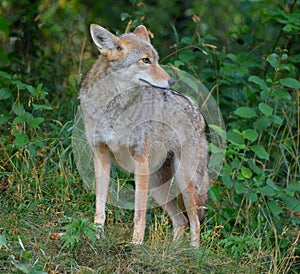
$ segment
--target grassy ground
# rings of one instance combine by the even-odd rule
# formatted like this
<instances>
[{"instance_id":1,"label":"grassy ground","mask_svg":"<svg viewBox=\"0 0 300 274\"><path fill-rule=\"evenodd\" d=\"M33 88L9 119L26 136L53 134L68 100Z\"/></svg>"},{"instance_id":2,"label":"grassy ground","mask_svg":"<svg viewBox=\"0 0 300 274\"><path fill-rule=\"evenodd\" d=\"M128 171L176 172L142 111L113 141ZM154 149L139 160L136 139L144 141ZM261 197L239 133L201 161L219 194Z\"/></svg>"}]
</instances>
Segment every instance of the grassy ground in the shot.
<instances>
[{"instance_id":1,"label":"grassy ground","mask_svg":"<svg viewBox=\"0 0 300 274\"><path fill-rule=\"evenodd\" d=\"M42 270L49 273L187 273L253 273L255 266L252 262L250 268L246 261L238 262L226 256L225 252L214 248L210 240L204 241L199 250L189 247L187 238L179 243L172 243L171 230L166 218L162 215L149 223L145 244L140 246L130 244L132 229L132 223L125 221L132 216L129 212L124 212L120 219L113 219L113 212L110 212L105 238L95 241L85 235L91 225L86 217L92 212L83 212L73 207L83 202L93 204L93 200L87 201L79 198L67 201L59 206L51 201L54 197L45 195L42 199L27 200L20 203L11 199L13 195L6 200L6 206L1 214L1 224L6 240L6 245L1 247L0 256L0 273L41 273ZM58 239L53 238L56 232L65 231L66 224L76 229L78 220L86 225L69 235L67 239ZM70 214L74 217L70 220L63 217ZM71 237L76 238L73 243ZM79 192L79 197L83 194Z\"/></svg>"},{"instance_id":2,"label":"grassy ground","mask_svg":"<svg viewBox=\"0 0 300 274\"><path fill-rule=\"evenodd\" d=\"M195 249L190 247L188 241L188 233L183 241L176 243L172 242L172 232L169 219L158 209L153 209L148 212L147 219L147 229L145 243L139 247L130 243L132 232L132 212L109 206L107 212L107 224L104 238L95 240L93 223L94 197L83 185L72 166L71 161L68 165L62 162L63 157L60 153L61 161L37 164L29 161L29 158L24 158L22 172L3 174L1 183L0 246L0 273L296 273L293 252L296 247L291 247L281 261L275 259L278 254L275 246L265 244L264 239L249 235L224 237L221 226L213 224L213 217L209 217L202 227L201 240L201 248ZM62 238L58 238L60 232L67 233ZM46 166L50 163L52 169Z\"/></svg>"}]
</instances>

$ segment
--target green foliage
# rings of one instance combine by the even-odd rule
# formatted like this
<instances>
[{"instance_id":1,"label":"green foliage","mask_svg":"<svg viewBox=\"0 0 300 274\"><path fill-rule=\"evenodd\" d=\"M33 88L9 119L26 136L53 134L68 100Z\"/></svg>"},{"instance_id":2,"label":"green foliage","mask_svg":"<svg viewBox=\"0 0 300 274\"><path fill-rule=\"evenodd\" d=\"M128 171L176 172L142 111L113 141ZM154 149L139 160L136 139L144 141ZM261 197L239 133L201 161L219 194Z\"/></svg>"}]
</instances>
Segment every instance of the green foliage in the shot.
<instances>
[{"instance_id":1,"label":"green foliage","mask_svg":"<svg viewBox=\"0 0 300 274\"><path fill-rule=\"evenodd\" d=\"M38 263L32 255L32 251L26 251L26 250L22 241L20 237L18 237L19 244L22 250L20 252L19 259L16 259L14 255L10 255L8 259L18 272L21 273L28 274L26 273L39 274L45 274L48 272L43 271L43 267L40 265Z\"/></svg>"},{"instance_id":2,"label":"green foliage","mask_svg":"<svg viewBox=\"0 0 300 274\"><path fill-rule=\"evenodd\" d=\"M88 219L84 218L74 219L76 218L67 218L68 223L64 227L66 231L64 235L62 237L62 241L63 243L62 248L76 248L76 247L80 241L84 241L89 240L93 243L95 243L96 239L96 233L97 229L94 223L91 223Z\"/></svg>"},{"instance_id":3,"label":"green foliage","mask_svg":"<svg viewBox=\"0 0 300 274\"><path fill-rule=\"evenodd\" d=\"M249 257L251 258L255 253L259 252L259 239L254 238L249 236L245 237L235 236L230 235L224 239L220 241L220 245L222 246L231 253L231 256L235 258L237 260L241 260L241 258L245 257Z\"/></svg>"},{"instance_id":4,"label":"green foliage","mask_svg":"<svg viewBox=\"0 0 300 274\"><path fill-rule=\"evenodd\" d=\"M0 247L6 247L7 243L7 240L5 235L0 235Z\"/></svg>"},{"instance_id":5,"label":"green foliage","mask_svg":"<svg viewBox=\"0 0 300 274\"><path fill-rule=\"evenodd\" d=\"M300 253L299 243L300 185L299 135L300 119L299 75L300 59L300 14L299 1L194 1L131 1L119 0L113 4L109 1L24 1L4 0L0 4L0 165L1 225L0 244L0 268L2 272L39 273L59 270L63 272L78 270L78 265L87 265L99 272L127 271L182 272L187 269L192 272L204 270L208 272L249 273L260 272L297 273L297 257ZM70 138L79 82L98 54L89 39L88 28L89 23L98 23L120 34L143 22L154 35L153 43L160 53L162 62L185 70L204 83L219 104L226 126L226 132L214 125L209 125L217 134L227 139L226 158L218 180L212 183L206 221L203 227L201 252L187 251L186 245L180 246L163 244L168 236L168 221L158 223L151 220L147 247L136 250L123 243L130 240L132 214L120 209L108 209L107 223L112 232L107 236L109 240L95 241L94 234L95 228L86 217L76 217L83 213L91 217L94 210L94 197L83 186L74 166ZM60 242L49 242L49 234L60 227L67 232ZM217 153L217 147L210 145L211 153ZM144 256L144 252L151 255L151 261ZM99 254L105 254L105 262L100 258ZM156 243L153 235L160 236ZM122 260L117 267L114 262ZM233 265L233 270L224 266ZM66 216L77 216L66 220ZM193 90L193 83L187 82Z\"/></svg>"},{"instance_id":6,"label":"green foliage","mask_svg":"<svg viewBox=\"0 0 300 274\"><path fill-rule=\"evenodd\" d=\"M2 110L0 118L0 128L7 128L10 124L10 136L6 134L4 141L7 143L6 148L9 150L20 149L27 146L30 151L34 155L37 148L45 146L38 131L44 122L44 118L40 116L42 110L52 110L52 107L46 105L33 103L34 102L38 102L44 99L47 94L43 89L40 83L36 88L30 85L23 83L15 77L11 77L7 72L0 71L0 82L2 87L0 90L0 102Z\"/></svg>"}]
</instances>

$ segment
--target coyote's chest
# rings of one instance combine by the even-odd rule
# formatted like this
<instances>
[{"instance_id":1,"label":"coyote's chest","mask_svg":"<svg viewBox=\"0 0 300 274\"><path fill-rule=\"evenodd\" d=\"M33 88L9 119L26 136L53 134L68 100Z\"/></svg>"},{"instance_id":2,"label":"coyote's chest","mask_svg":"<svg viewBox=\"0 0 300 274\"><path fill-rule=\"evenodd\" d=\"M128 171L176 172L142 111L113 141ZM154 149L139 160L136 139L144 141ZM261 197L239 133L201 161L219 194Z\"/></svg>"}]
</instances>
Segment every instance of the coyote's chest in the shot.
<instances>
[{"instance_id":1,"label":"coyote's chest","mask_svg":"<svg viewBox=\"0 0 300 274\"><path fill-rule=\"evenodd\" d=\"M180 136L185 134L180 130L184 121L176 118L180 111L169 97L167 101L164 92L164 91L153 88L145 87L140 87L116 94L108 100L102 96L94 99L82 100L85 122L85 131L89 142L93 147L100 143L107 144L117 161L121 161L123 166L131 166L130 157L132 151L138 153L143 150L145 137L147 135L150 143L149 150L150 163L154 166L159 165L165 158L169 152L175 150L180 147ZM87 105L93 105L93 110L91 107L87 108ZM86 101L93 100L93 104Z\"/></svg>"}]
</instances>

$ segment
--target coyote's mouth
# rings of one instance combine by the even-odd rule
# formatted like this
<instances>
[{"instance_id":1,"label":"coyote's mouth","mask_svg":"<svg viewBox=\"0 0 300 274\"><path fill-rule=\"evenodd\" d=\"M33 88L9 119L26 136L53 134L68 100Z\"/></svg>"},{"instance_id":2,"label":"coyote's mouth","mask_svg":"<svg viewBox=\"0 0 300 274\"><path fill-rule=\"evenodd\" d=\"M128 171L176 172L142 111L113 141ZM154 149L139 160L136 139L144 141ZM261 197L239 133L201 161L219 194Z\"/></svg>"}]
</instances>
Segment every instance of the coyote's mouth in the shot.
<instances>
[{"instance_id":1,"label":"coyote's mouth","mask_svg":"<svg viewBox=\"0 0 300 274\"><path fill-rule=\"evenodd\" d=\"M160 86L156 85L155 85L144 79L140 78L139 79L139 80L145 83L146 83L151 86L156 88L165 89L169 88L169 86L165 87Z\"/></svg>"}]
</instances>

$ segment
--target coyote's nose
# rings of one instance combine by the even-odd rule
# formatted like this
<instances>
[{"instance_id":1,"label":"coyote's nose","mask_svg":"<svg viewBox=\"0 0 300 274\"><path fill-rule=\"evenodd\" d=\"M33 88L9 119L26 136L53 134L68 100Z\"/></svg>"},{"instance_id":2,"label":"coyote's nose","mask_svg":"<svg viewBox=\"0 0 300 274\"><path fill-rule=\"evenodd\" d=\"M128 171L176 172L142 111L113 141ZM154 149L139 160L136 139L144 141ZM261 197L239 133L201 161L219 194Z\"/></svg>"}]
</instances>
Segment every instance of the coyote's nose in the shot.
<instances>
[{"instance_id":1,"label":"coyote's nose","mask_svg":"<svg viewBox=\"0 0 300 274\"><path fill-rule=\"evenodd\" d=\"M168 81L169 86L171 86L175 84L175 80L172 78L171 77Z\"/></svg>"}]
</instances>

